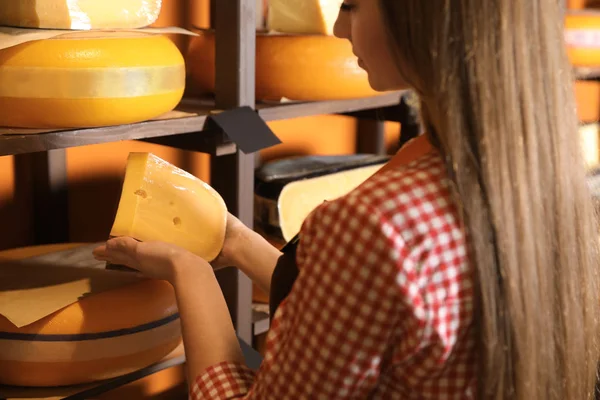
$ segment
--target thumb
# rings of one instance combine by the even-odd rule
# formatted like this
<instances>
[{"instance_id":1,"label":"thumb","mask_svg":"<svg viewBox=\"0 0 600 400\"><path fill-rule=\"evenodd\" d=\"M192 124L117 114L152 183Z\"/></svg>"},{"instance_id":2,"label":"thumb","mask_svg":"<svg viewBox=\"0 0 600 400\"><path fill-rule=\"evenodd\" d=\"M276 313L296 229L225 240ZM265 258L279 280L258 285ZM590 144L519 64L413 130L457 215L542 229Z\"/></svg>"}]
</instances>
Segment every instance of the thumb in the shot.
<instances>
[{"instance_id":1,"label":"thumb","mask_svg":"<svg viewBox=\"0 0 600 400\"><path fill-rule=\"evenodd\" d=\"M114 264L120 264L135 268L136 268L138 263L137 256L137 251L138 241L130 237L116 237L118 238L113 238L107 241L103 255L108 261Z\"/></svg>"}]
</instances>

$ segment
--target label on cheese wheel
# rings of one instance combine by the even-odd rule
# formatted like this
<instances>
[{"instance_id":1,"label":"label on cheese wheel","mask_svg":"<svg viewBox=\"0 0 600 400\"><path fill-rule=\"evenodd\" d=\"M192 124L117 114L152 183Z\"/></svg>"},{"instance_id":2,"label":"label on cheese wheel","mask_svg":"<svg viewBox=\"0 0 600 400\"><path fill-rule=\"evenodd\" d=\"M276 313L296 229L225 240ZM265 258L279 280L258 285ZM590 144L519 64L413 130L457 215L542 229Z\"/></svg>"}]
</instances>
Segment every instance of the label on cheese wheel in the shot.
<instances>
[{"instance_id":1,"label":"label on cheese wheel","mask_svg":"<svg viewBox=\"0 0 600 400\"><path fill-rule=\"evenodd\" d=\"M111 0L107 1L97 0L0 0L0 25L29 28L89 30L94 29L124 29L141 28L151 25L157 20L161 10L162 0Z\"/></svg>"}]
</instances>

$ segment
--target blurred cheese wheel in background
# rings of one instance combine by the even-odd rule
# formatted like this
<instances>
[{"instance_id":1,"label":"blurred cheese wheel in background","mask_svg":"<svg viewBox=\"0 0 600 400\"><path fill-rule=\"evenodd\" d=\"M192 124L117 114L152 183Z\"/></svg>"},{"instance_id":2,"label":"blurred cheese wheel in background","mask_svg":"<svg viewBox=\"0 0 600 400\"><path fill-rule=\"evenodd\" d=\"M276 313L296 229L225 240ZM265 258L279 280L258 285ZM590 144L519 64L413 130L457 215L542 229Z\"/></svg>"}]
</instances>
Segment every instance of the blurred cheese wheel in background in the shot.
<instances>
[{"instance_id":1,"label":"blurred cheese wheel in background","mask_svg":"<svg viewBox=\"0 0 600 400\"><path fill-rule=\"evenodd\" d=\"M567 48L568 56L572 64L577 67L600 67L600 12L585 10L574 10L566 12L565 21L565 39Z\"/></svg>"},{"instance_id":2,"label":"blurred cheese wheel in background","mask_svg":"<svg viewBox=\"0 0 600 400\"><path fill-rule=\"evenodd\" d=\"M100 0L0 0L0 25L28 28L57 29L75 29L79 30L102 29L130 29L147 27L155 22L161 10L161 0L110 0L106 1Z\"/></svg>"},{"instance_id":3,"label":"blurred cheese wheel in background","mask_svg":"<svg viewBox=\"0 0 600 400\"><path fill-rule=\"evenodd\" d=\"M150 27L156 28L177 27L187 29L190 27L191 19L194 14L190 12L190 8L196 10L196 15L208 15L209 6L205 11L206 4L208 0L162 0L162 4L161 11L157 19ZM186 51L188 44L189 36L180 34L168 34L165 36L169 37L182 53Z\"/></svg>"},{"instance_id":4,"label":"blurred cheese wheel in background","mask_svg":"<svg viewBox=\"0 0 600 400\"><path fill-rule=\"evenodd\" d=\"M348 41L329 36L319 35L271 34L257 31L256 42L256 100L271 100L278 101L284 98L292 100L308 101L346 99L372 96L378 94L370 87L366 72L359 67ZM203 30L196 30L199 36L191 38L187 57L188 73L196 93L215 93L215 40L213 31Z\"/></svg>"},{"instance_id":5,"label":"blurred cheese wheel in background","mask_svg":"<svg viewBox=\"0 0 600 400\"><path fill-rule=\"evenodd\" d=\"M169 39L161 35L152 35L130 32L103 32L86 31L64 35L51 39L35 41L0 50L0 126L24 128L83 128L125 124L139 122L157 117L174 109L181 99L185 88L185 67L183 55Z\"/></svg>"},{"instance_id":6,"label":"blurred cheese wheel in background","mask_svg":"<svg viewBox=\"0 0 600 400\"><path fill-rule=\"evenodd\" d=\"M19 329L0 314L0 384L20 386L60 386L84 383L111 378L133 372L159 361L177 347L181 342L181 331L177 305L172 286L164 281L146 279L81 298L79 301ZM0 259L4 260L24 258L67 249L70 245L29 247L0 253Z\"/></svg>"},{"instance_id":7,"label":"blurred cheese wheel in background","mask_svg":"<svg viewBox=\"0 0 600 400\"><path fill-rule=\"evenodd\" d=\"M585 123L595 122L600 120L600 82L589 80L591 81L577 80L574 84L578 118L580 122Z\"/></svg>"}]
</instances>

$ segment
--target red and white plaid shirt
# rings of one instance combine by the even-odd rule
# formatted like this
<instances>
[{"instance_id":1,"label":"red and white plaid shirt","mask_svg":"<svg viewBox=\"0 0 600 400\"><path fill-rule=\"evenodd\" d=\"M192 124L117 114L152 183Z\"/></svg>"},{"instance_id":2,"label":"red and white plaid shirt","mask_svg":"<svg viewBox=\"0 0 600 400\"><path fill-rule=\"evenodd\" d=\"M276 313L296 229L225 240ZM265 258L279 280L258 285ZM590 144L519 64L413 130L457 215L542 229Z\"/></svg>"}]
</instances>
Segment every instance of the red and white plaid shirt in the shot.
<instances>
[{"instance_id":1,"label":"red and white plaid shirt","mask_svg":"<svg viewBox=\"0 0 600 400\"><path fill-rule=\"evenodd\" d=\"M430 152L410 163L375 175L357 189L340 199L322 204L307 219L302 228L297 254L299 274L290 294L277 310L267 337L266 354L259 371L255 373L243 365L225 362L211 367L197 378L191 394L191 399L365 399L474 399L476 376L476 356L473 315L474 293L464 234L449 189L449 184L442 161L436 152Z\"/></svg>"}]
</instances>

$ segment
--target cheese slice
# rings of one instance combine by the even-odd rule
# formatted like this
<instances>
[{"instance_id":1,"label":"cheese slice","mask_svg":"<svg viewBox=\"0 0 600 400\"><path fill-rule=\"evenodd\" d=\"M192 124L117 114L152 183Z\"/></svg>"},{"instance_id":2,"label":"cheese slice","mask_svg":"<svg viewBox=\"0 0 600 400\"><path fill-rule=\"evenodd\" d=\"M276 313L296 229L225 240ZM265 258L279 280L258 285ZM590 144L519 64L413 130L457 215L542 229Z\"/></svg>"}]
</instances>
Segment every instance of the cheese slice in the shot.
<instances>
[{"instance_id":1,"label":"cheese slice","mask_svg":"<svg viewBox=\"0 0 600 400\"><path fill-rule=\"evenodd\" d=\"M267 27L269 30L284 33L333 35L333 29L343 0L270 0L268 4Z\"/></svg>"},{"instance_id":2,"label":"cheese slice","mask_svg":"<svg viewBox=\"0 0 600 400\"><path fill-rule=\"evenodd\" d=\"M383 164L376 164L303 180L292 182L286 185L279 194L278 205L279 225L283 236L286 241L290 241L300 230L304 221L314 209L324 202L333 200L349 193L374 174L381 168Z\"/></svg>"},{"instance_id":3,"label":"cheese slice","mask_svg":"<svg viewBox=\"0 0 600 400\"><path fill-rule=\"evenodd\" d=\"M30 28L59 29L76 29L80 30L101 29L129 29L146 27L154 23L160 14L162 0L0 0L0 25Z\"/></svg>"},{"instance_id":4,"label":"cheese slice","mask_svg":"<svg viewBox=\"0 0 600 400\"><path fill-rule=\"evenodd\" d=\"M84 128L135 123L158 117L174 109L182 98L185 87L185 64L181 52L167 37L160 35L149 35L133 32L106 32L86 31L67 34L56 38L30 42L0 50L0 126L23 128Z\"/></svg>"},{"instance_id":5,"label":"cheese slice","mask_svg":"<svg viewBox=\"0 0 600 400\"><path fill-rule=\"evenodd\" d=\"M129 155L121 197L110 236L130 236L141 241L161 241L171 243L184 248L209 261L217 257L223 247L227 217L227 208L219 193L203 181L150 153L135 152Z\"/></svg>"}]
</instances>

